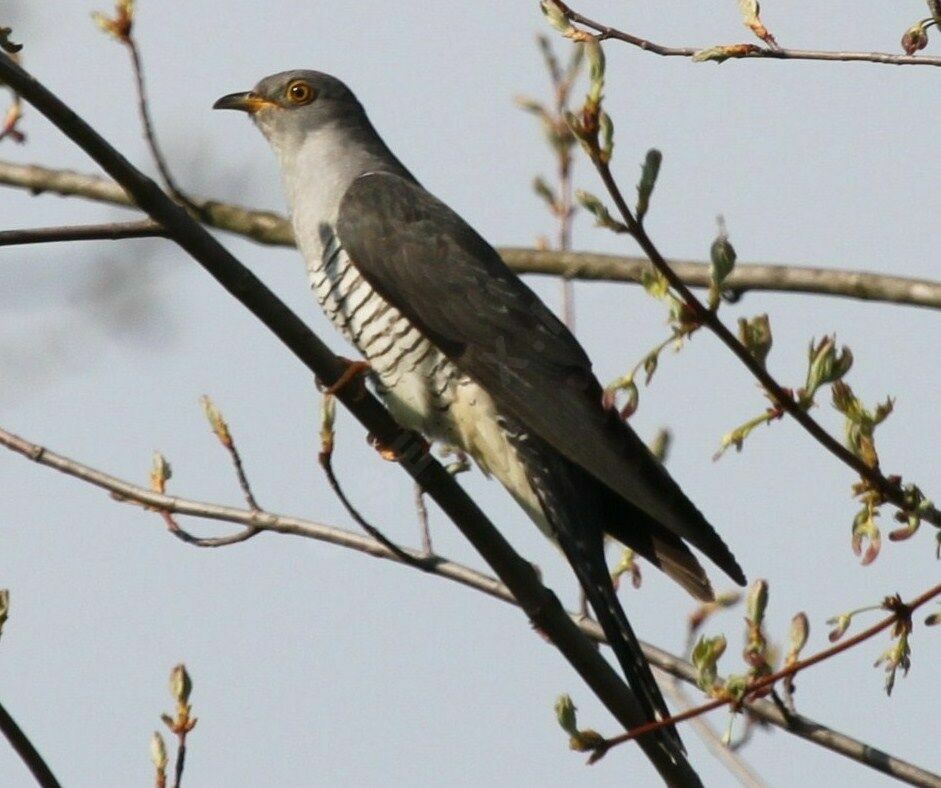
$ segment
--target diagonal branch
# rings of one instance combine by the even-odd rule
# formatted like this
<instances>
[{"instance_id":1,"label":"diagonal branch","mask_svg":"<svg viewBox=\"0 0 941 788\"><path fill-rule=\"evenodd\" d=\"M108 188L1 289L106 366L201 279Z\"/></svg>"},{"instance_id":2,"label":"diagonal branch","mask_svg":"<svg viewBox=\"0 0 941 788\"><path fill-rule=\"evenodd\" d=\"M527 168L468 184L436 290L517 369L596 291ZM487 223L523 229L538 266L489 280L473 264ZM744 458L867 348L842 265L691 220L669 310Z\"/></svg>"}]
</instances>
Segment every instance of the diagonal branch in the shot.
<instances>
[{"instance_id":1,"label":"diagonal branch","mask_svg":"<svg viewBox=\"0 0 941 788\"><path fill-rule=\"evenodd\" d=\"M28 768L36 781L43 788L60 788L60 784L35 747L5 708L0 704L0 730Z\"/></svg>"},{"instance_id":2,"label":"diagonal branch","mask_svg":"<svg viewBox=\"0 0 941 788\"><path fill-rule=\"evenodd\" d=\"M800 424L820 445L853 470L886 500L907 513L913 504L902 487L900 477L886 477L877 466L868 464L823 428L771 375L724 323L715 310L709 309L697 298L672 268L648 234L642 221L636 217L627 204L606 160L601 157L596 138L588 142L586 149L617 209L629 233L639 245L655 268L664 276L682 299L697 324L706 326L742 363L761 384L772 400ZM926 500L917 512L921 518L941 528L941 512Z\"/></svg>"},{"instance_id":3,"label":"diagonal branch","mask_svg":"<svg viewBox=\"0 0 941 788\"><path fill-rule=\"evenodd\" d=\"M269 532L298 536L331 544L404 565L409 565L380 543L366 536L304 519L196 501L164 494L105 473L33 443L0 428L0 444L39 464L105 490L118 500L138 503L156 511L242 525L243 529L232 536L192 540L198 546L215 547L244 541L243 533ZM897 779L913 784L940 788L938 778L929 772L860 741L833 730L819 722L797 714L785 715L775 704L767 700L748 700L744 704L751 714L790 733ZM408 551L413 558L427 561L419 568L424 572L455 582L508 604L519 605L507 587L495 578L440 556L431 556L419 551ZM660 670L695 687L697 680L697 670L686 661L652 645L641 643L645 657ZM604 635L597 623L580 615L569 613L569 618L592 640L604 644Z\"/></svg>"},{"instance_id":4,"label":"diagonal branch","mask_svg":"<svg viewBox=\"0 0 941 788\"><path fill-rule=\"evenodd\" d=\"M508 587L530 619L551 640L620 724L628 729L642 723L645 716L639 702L620 677L568 617L556 596L542 585L532 565L519 556L472 499L427 451L423 441L415 434L401 429L373 395L346 387L336 394L346 407L381 444L395 449L402 468L421 484ZM282 301L155 183L138 170L87 123L42 84L7 57L0 57L0 77L88 154L130 194L135 203L166 230L168 236L185 251L276 335L317 378L329 385L341 378L347 366ZM695 786L702 783L686 759L674 757L659 745L657 738L643 737L638 742L661 776L671 784Z\"/></svg>"},{"instance_id":5,"label":"diagonal branch","mask_svg":"<svg viewBox=\"0 0 941 788\"><path fill-rule=\"evenodd\" d=\"M858 271L764 263L738 264L723 284L723 290L738 295L751 291L773 291L828 295L941 309L941 282ZM649 263L646 257L609 255L583 252L567 252L505 247L498 249L508 265L519 273L550 275L582 280L639 283ZM0 184L29 190L35 194L50 192L65 196L76 196L107 204L134 207L133 201L119 185L110 179L34 165L23 165L0 160ZM193 199L201 221L212 227L241 235L263 244L294 246L293 232L287 219L275 213L254 210L213 200ZM687 285L707 288L711 280L708 263L691 261L671 261L671 266ZM113 224L102 225L100 237L89 225L87 239L126 237L112 234ZM23 243L43 242L42 231L36 240L17 241Z\"/></svg>"},{"instance_id":6,"label":"diagonal branch","mask_svg":"<svg viewBox=\"0 0 941 788\"><path fill-rule=\"evenodd\" d=\"M842 62L864 62L880 64L941 66L941 57L873 52L810 50L762 47L748 43L725 48L727 59L764 59ZM547 0L559 9L570 22L582 25L598 33L601 40L618 40L654 54L667 57L681 57L691 59L703 52L707 51L710 47L679 47L662 45L596 21L577 12L560 0Z\"/></svg>"}]
</instances>

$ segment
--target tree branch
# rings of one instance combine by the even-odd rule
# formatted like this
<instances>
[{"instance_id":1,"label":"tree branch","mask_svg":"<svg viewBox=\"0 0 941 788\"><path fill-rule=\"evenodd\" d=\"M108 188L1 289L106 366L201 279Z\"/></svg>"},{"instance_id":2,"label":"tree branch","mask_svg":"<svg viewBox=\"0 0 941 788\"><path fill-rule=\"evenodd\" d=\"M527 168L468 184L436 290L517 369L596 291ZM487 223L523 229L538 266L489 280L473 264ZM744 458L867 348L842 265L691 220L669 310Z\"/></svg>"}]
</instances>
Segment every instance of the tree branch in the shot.
<instances>
[{"instance_id":1,"label":"tree branch","mask_svg":"<svg viewBox=\"0 0 941 788\"><path fill-rule=\"evenodd\" d=\"M911 614L920 607L941 595L941 585L936 585L909 602L900 604L900 608L894 611L890 616L849 638L809 657L797 661L774 672L757 679L749 685L743 697L754 697L768 691L780 680L798 673L848 650L901 622L911 627ZM636 730L627 732L607 740L602 746L606 750L621 743L630 741L635 737L659 728L674 725L727 705L738 706L742 700L727 693L702 705L692 708L668 718L647 723Z\"/></svg>"},{"instance_id":2,"label":"tree branch","mask_svg":"<svg viewBox=\"0 0 941 788\"><path fill-rule=\"evenodd\" d=\"M60 788L60 784L50 769L34 746L5 708L0 703L0 730L42 788Z\"/></svg>"},{"instance_id":3,"label":"tree branch","mask_svg":"<svg viewBox=\"0 0 941 788\"><path fill-rule=\"evenodd\" d=\"M887 478L877 466L869 465L828 432L782 387L729 329L715 311L707 308L680 278L649 236L642 221L638 220L629 207L611 171L608 161L601 156L596 131L593 138L587 139L585 147L620 215L628 232L640 246L652 264L666 279L686 305L697 324L706 326L742 363L760 383L774 403L778 404L822 446L854 471L885 499L905 513L911 505L898 477ZM941 512L926 500L919 514L921 519L941 527Z\"/></svg>"},{"instance_id":4,"label":"tree branch","mask_svg":"<svg viewBox=\"0 0 941 788\"><path fill-rule=\"evenodd\" d=\"M762 47L750 44L733 45L732 50L726 55L726 59L764 59L845 62L865 62L879 64L941 66L941 57L873 52L808 50ZM618 40L659 56L692 58L710 47L678 47L662 45L593 20L577 12L560 0L548 0L558 7L569 21L581 25L598 33L601 40Z\"/></svg>"},{"instance_id":5,"label":"tree branch","mask_svg":"<svg viewBox=\"0 0 941 788\"><path fill-rule=\"evenodd\" d=\"M107 223L90 225L60 226L0 231L0 246L32 244L88 240L116 240L136 238L165 236L164 232L160 226L149 220L138 221Z\"/></svg>"},{"instance_id":6,"label":"tree branch","mask_svg":"<svg viewBox=\"0 0 941 788\"><path fill-rule=\"evenodd\" d=\"M381 444L396 449L401 467L422 485L508 587L532 622L551 640L625 730L642 723L646 715L627 685L568 617L556 596L541 584L532 565L519 556L472 499L426 450L419 436L401 429L374 396L345 386L336 396ZM153 181L134 167L88 124L42 84L7 57L0 57L0 79L29 102L90 156L131 195L135 203L166 230L166 234L270 329L318 379L329 385L342 378L346 365L269 289ZM699 786L701 782L688 762L662 748L656 738L644 737L638 741L650 761L669 784Z\"/></svg>"},{"instance_id":7,"label":"tree branch","mask_svg":"<svg viewBox=\"0 0 941 788\"><path fill-rule=\"evenodd\" d=\"M244 541L243 533L271 532L302 537L331 544L403 565L409 566L385 546L370 537L304 519L196 501L160 493L107 474L35 444L0 428L0 444L39 464L105 490L117 500L137 503L156 511L242 525L242 530L230 537L195 539L190 543L204 547L216 547ZM746 701L744 705L756 717L788 732L880 772L915 785L938 787L941 783L936 776L916 766L799 714L785 716L774 703L764 699ZM421 571L455 582L509 604L520 606L509 589L495 578L437 555L429 556L424 551L410 550L409 555L422 562ZM691 685L697 685L696 669L686 661L650 644L641 643L645 656L656 668ZM586 636L599 643L605 643L604 635L597 623L578 614L567 613L571 620Z\"/></svg>"},{"instance_id":8,"label":"tree branch","mask_svg":"<svg viewBox=\"0 0 941 788\"><path fill-rule=\"evenodd\" d=\"M723 290L738 295L751 291L794 292L844 297L941 309L941 282L858 271L764 263L738 264L723 284ZM650 264L646 257L501 247L499 251L506 263L518 273L550 275L579 280L639 283L643 272ZM133 202L118 184L107 178L32 165L23 165L0 160L0 185L30 190L34 195L49 192L65 196L76 196L107 204L134 207ZM237 234L266 245L294 246L293 232L287 219L275 213L254 210L213 200L193 199L201 220L208 226ZM670 262L678 276L690 287L709 287L709 263L679 260ZM118 236L111 233L121 224L103 224L100 237L89 226L88 235L74 240L144 236ZM20 243L43 242L42 231L36 230L37 240L14 241Z\"/></svg>"}]
</instances>

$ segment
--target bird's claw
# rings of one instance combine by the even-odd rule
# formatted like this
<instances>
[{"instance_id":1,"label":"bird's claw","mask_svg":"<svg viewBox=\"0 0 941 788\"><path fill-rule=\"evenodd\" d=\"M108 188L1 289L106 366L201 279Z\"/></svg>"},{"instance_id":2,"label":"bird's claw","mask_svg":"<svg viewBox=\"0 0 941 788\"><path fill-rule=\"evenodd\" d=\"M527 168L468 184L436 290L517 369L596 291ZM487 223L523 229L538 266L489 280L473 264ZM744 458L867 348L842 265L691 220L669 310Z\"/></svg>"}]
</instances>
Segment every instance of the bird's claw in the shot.
<instances>
[{"instance_id":1,"label":"bird's claw","mask_svg":"<svg viewBox=\"0 0 941 788\"><path fill-rule=\"evenodd\" d=\"M360 387L358 393L362 393L363 389L363 382L361 377L371 371L371 367L367 362L360 360L352 360L340 357L346 363L346 367L338 379L332 384L323 389L325 394L333 395L337 394L350 385L355 382Z\"/></svg>"}]
</instances>

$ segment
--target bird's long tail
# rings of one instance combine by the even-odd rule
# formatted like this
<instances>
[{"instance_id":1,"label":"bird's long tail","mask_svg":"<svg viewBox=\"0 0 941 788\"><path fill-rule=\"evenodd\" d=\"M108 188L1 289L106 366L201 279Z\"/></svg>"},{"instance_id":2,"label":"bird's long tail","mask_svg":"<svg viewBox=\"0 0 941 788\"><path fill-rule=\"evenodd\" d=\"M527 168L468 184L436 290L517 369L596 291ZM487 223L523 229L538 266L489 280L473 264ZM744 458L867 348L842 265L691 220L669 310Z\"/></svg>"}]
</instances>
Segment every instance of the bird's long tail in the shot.
<instances>
[{"instance_id":1,"label":"bird's long tail","mask_svg":"<svg viewBox=\"0 0 941 788\"><path fill-rule=\"evenodd\" d=\"M511 432L517 453L526 466L529 478L558 544L571 565L602 628L630 687L635 694L648 721L666 718L670 713L617 596L604 557L604 525L620 513L611 510L612 495L600 493L598 481L534 436ZM658 731L658 737L670 749L685 752L678 734L672 725Z\"/></svg>"}]
</instances>

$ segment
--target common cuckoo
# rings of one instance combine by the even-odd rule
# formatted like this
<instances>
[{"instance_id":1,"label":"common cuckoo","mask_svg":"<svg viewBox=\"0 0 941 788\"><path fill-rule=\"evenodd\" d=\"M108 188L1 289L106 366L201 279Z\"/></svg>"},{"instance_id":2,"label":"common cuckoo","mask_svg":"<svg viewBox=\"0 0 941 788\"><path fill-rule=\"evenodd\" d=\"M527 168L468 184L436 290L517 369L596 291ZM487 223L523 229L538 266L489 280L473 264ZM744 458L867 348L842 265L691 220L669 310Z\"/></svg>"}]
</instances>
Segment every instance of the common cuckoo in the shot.
<instances>
[{"instance_id":1,"label":"common cuckoo","mask_svg":"<svg viewBox=\"0 0 941 788\"><path fill-rule=\"evenodd\" d=\"M352 92L334 76L298 69L263 78L252 91L227 95L216 102L214 108L246 111L271 144L279 160L297 242L307 264L313 291L329 318L367 360L374 386L399 424L466 451L487 474L498 478L542 531L558 544L574 571L647 718L668 717L667 708L613 588L603 552L606 533L660 568L698 599L712 599L711 583L687 543L699 549L735 581L744 584L744 574L724 542L628 425L603 404L603 392L585 352L569 330L503 262L494 249L457 214L423 188L385 145ZM673 730L665 734L680 746Z\"/></svg>"}]
</instances>

